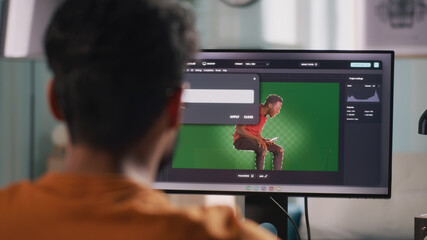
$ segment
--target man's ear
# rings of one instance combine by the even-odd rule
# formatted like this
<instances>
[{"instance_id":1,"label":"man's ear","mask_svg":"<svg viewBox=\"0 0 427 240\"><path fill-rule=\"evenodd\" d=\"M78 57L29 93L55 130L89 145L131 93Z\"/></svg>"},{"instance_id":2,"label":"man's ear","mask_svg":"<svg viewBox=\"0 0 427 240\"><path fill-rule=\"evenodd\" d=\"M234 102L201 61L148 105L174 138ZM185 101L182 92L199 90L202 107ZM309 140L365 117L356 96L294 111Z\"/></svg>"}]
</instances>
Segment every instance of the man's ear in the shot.
<instances>
[{"instance_id":1,"label":"man's ear","mask_svg":"<svg viewBox=\"0 0 427 240\"><path fill-rule=\"evenodd\" d=\"M175 89L174 93L172 95L169 99L168 106L169 123L169 127L173 128L177 128L180 124L181 120L181 102L182 88L177 88L179 89Z\"/></svg>"},{"instance_id":2,"label":"man's ear","mask_svg":"<svg viewBox=\"0 0 427 240\"><path fill-rule=\"evenodd\" d=\"M65 119L60 108L59 103L57 97L54 92L53 88L54 84L54 80L52 79L48 82L47 87L47 89L46 90L48 103L51 113L54 117L55 119L60 121L64 121Z\"/></svg>"},{"instance_id":3,"label":"man's ear","mask_svg":"<svg viewBox=\"0 0 427 240\"><path fill-rule=\"evenodd\" d=\"M271 103L269 103L268 106L268 108L271 108L269 109L273 108L273 104Z\"/></svg>"}]
</instances>

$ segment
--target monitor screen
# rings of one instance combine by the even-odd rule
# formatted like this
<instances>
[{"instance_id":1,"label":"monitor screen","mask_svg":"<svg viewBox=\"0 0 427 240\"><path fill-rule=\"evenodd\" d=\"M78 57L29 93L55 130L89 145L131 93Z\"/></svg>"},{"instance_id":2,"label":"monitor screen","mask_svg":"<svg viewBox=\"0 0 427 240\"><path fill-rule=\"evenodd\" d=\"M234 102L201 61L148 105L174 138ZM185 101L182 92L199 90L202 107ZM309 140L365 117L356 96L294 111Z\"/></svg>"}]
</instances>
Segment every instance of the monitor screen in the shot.
<instances>
[{"instance_id":1,"label":"monitor screen","mask_svg":"<svg viewBox=\"0 0 427 240\"><path fill-rule=\"evenodd\" d=\"M391 154L394 51L306 51L210 50L200 52L184 69L186 86L182 98L182 124L173 156L161 169L154 187L172 192L235 194L286 194L292 196L321 196L389 198L391 193Z\"/></svg>"}]
</instances>

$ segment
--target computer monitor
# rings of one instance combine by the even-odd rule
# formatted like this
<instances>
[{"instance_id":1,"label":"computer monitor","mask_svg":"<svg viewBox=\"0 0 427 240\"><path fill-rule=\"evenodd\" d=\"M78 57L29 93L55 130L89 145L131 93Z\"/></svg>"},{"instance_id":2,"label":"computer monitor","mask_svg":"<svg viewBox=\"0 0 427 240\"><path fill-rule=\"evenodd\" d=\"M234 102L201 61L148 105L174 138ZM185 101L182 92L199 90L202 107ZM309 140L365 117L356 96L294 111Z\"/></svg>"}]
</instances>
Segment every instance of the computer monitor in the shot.
<instances>
[{"instance_id":1,"label":"computer monitor","mask_svg":"<svg viewBox=\"0 0 427 240\"><path fill-rule=\"evenodd\" d=\"M183 123L172 159L160 170L155 188L172 192L232 194L282 194L290 196L309 196L391 198L391 159L394 51L287 51L265 50L206 50L200 52L184 69L187 86L182 95ZM265 140L276 139L271 143L258 141L260 134Z\"/></svg>"}]
</instances>

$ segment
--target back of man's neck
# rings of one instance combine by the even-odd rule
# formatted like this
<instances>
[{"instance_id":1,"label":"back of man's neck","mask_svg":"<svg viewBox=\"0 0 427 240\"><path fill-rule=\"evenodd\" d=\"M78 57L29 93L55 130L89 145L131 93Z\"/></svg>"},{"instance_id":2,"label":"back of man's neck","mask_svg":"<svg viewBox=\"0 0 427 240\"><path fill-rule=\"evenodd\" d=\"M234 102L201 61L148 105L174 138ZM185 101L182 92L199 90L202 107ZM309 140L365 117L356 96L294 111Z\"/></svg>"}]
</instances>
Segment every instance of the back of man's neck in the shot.
<instances>
[{"instance_id":1,"label":"back of man's neck","mask_svg":"<svg viewBox=\"0 0 427 240\"><path fill-rule=\"evenodd\" d=\"M111 174L116 174L128 177L141 184L150 185L154 178L153 172L148 170L146 167L136 163L131 159L116 159L110 154L104 151L98 150L82 145L68 145L65 161L65 173L90 175Z\"/></svg>"},{"instance_id":2,"label":"back of man's neck","mask_svg":"<svg viewBox=\"0 0 427 240\"><path fill-rule=\"evenodd\" d=\"M70 173L93 174L112 173L121 174L121 168L118 163L120 162L107 152L91 148L80 144L67 146L66 152L65 163L65 172Z\"/></svg>"}]
</instances>

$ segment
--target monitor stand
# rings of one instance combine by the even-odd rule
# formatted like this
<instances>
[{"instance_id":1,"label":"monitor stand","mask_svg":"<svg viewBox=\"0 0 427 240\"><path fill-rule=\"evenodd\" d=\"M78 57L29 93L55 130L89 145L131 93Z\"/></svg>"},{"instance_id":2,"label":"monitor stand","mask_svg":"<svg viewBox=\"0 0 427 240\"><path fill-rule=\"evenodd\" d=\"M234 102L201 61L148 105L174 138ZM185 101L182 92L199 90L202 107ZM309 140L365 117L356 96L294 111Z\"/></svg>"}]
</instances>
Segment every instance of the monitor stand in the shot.
<instances>
[{"instance_id":1,"label":"monitor stand","mask_svg":"<svg viewBox=\"0 0 427 240\"><path fill-rule=\"evenodd\" d=\"M264 226L269 226L273 225L277 232L277 236L283 240L287 239L287 226L288 220L285 213L278 207L268 195L246 195L245 198L245 206L244 211L245 217L254 221ZM271 195L287 212L288 204L288 197L285 195Z\"/></svg>"}]
</instances>

